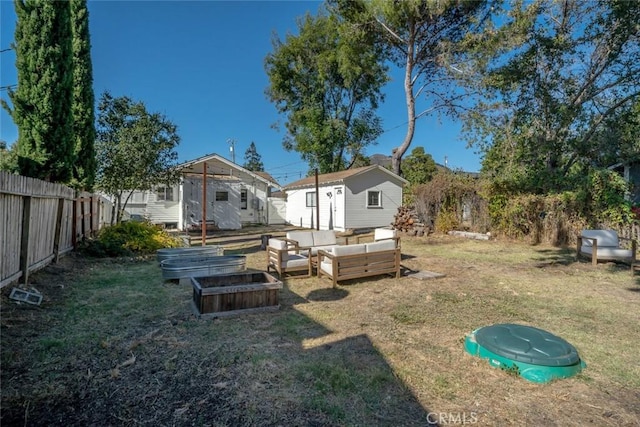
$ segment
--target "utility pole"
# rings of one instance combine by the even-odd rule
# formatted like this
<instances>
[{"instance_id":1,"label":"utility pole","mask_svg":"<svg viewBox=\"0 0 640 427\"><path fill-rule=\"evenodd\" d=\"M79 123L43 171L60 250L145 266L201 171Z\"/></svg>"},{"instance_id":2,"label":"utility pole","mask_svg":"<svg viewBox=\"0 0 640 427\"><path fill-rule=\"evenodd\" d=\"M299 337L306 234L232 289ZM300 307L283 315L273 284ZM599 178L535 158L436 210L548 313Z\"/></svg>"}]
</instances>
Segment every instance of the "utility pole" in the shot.
<instances>
[{"instance_id":1,"label":"utility pole","mask_svg":"<svg viewBox=\"0 0 640 427\"><path fill-rule=\"evenodd\" d=\"M235 140L230 138L227 141L230 145L231 159L234 164L235 164Z\"/></svg>"}]
</instances>

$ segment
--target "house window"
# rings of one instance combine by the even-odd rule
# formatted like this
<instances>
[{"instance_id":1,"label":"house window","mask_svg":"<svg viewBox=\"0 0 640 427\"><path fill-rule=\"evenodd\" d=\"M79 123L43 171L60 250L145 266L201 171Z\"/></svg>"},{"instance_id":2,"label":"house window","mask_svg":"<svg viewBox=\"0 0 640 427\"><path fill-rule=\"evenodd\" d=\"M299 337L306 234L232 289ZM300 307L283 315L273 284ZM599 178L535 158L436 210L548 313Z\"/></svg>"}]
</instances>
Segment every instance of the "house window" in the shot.
<instances>
[{"instance_id":1,"label":"house window","mask_svg":"<svg viewBox=\"0 0 640 427\"><path fill-rule=\"evenodd\" d=\"M241 189L240 196L240 207L242 210L246 210L247 208L248 191L245 189Z\"/></svg>"},{"instance_id":2,"label":"house window","mask_svg":"<svg viewBox=\"0 0 640 427\"><path fill-rule=\"evenodd\" d=\"M381 207L381 192L379 191L374 191L370 190L368 191L367 192L367 207Z\"/></svg>"},{"instance_id":3,"label":"house window","mask_svg":"<svg viewBox=\"0 0 640 427\"><path fill-rule=\"evenodd\" d=\"M218 201L228 201L229 199L229 195L228 191L216 191L215 194L215 200Z\"/></svg>"},{"instance_id":4,"label":"house window","mask_svg":"<svg viewBox=\"0 0 640 427\"><path fill-rule=\"evenodd\" d=\"M316 193L315 191L313 192L307 192L306 195L306 207L316 207Z\"/></svg>"},{"instance_id":5,"label":"house window","mask_svg":"<svg viewBox=\"0 0 640 427\"><path fill-rule=\"evenodd\" d=\"M134 204L139 203L145 203L146 199L145 201L146 192L139 191L135 191L131 193L130 203Z\"/></svg>"},{"instance_id":6,"label":"house window","mask_svg":"<svg viewBox=\"0 0 640 427\"><path fill-rule=\"evenodd\" d=\"M158 187L156 192L158 201L173 201L173 189L170 187Z\"/></svg>"}]
</instances>

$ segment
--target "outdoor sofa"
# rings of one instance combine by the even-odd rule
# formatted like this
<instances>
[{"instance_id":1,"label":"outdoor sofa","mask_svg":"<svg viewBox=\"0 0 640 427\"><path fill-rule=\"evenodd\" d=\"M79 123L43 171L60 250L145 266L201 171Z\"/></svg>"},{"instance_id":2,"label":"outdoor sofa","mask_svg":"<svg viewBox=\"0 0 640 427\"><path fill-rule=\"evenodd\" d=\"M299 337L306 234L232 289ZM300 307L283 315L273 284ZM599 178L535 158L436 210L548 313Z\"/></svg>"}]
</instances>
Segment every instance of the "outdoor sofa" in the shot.
<instances>
[{"instance_id":1,"label":"outdoor sofa","mask_svg":"<svg viewBox=\"0 0 640 427\"><path fill-rule=\"evenodd\" d=\"M374 242L340 246L336 246L332 248L319 250L317 257L317 274L319 278L326 276L331 280L335 288L339 281L386 274L390 274L398 278L400 277L400 268L401 252L397 239L386 239Z\"/></svg>"},{"instance_id":2,"label":"outdoor sofa","mask_svg":"<svg viewBox=\"0 0 640 427\"><path fill-rule=\"evenodd\" d=\"M376 275L387 273L399 273L400 249L400 240L397 236L395 230L379 228L372 233L360 236L356 239L357 243L349 246L349 240L345 238L338 238L333 230L301 230L289 231L284 238L269 238L267 249L267 271L276 271L280 277L293 273L302 273L295 277L310 277L316 267L319 278L323 274L331 278L336 286L338 280ZM340 257L336 262L337 269L334 273L333 269L320 272L320 252L324 253L325 270L336 257ZM346 270L342 267L346 265L343 256L347 254L358 255L352 257L350 261L363 264L359 267ZM373 238L373 242L365 243L360 243L361 237ZM373 252L389 252L382 254L371 255ZM383 245L371 245L385 241ZM369 244L369 256L366 251Z\"/></svg>"},{"instance_id":3,"label":"outdoor sofa","mask_svg":"<svg viewBox=\"0 0 640 427\"><path fill-rule=\"evenodd\" d=\"M635 239L619 237L616 231L612 230L582 230L577 239L577 257L581 256L591 259L593 265L596 265L598 261L619 261L628 263L633 267L636 260L636 255L637 243ZM630 241L630 248L626 248L621 246L622 241Z\"/></svg>"}]
</instances>

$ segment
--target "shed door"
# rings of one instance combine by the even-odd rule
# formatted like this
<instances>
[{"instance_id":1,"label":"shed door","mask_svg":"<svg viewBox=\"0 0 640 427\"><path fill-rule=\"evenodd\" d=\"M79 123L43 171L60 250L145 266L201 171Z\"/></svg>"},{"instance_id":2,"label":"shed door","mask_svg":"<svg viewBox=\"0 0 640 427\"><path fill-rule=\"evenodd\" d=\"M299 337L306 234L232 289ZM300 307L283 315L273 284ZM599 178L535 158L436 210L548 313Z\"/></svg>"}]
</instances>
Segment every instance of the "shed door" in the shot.
<instances>
[{"instance_id":1,"label":"shed door","mask_svg":"<svg viewBox=\"0 0 640 427\"><path fill-rule=\"evenodd\" d=\"M334 210L333 214L334 220L334 228L340 230L344 230L345 224L345 201L344 186L334 187Z\"/></svg>"}]
</instances>

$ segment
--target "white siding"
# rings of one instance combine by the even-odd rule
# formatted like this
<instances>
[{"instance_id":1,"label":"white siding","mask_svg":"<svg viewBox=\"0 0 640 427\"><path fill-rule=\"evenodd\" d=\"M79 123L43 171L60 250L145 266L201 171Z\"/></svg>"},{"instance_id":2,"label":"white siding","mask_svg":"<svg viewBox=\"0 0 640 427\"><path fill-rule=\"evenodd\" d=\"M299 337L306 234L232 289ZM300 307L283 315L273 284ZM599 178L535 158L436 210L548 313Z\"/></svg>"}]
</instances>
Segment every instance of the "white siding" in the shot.
<instances>
[{"instance_id":1,"label":"white siding","mask_svg":"<svg viewBox=\"0 0 640 427\"><path fill-rule=\"evenodd\" d=\"M315 207L306 207L306 193L309 191L313 191L313 189L296 189L287 191L287 197L286 220L288 224L301 227L312 228L311 224L315 223Z\"/></svg>"},{"instance_id":2,"label":"white siding","mask_svg":"<svg viewBox=\"0 0 640 427\"><path fill-rule=\"evenodd\" d=\"M402 188L400 182L392 182L388 174L382 171L374 169L368 173L349 178L346 182L346 193L345 208L346 214L345 227L349 229L354 228L368 228L388 226L393 222L394 216L397 212L398 207L402 205ZM381 207L367 207L367 190L381 191Z\"/></svg>"},{"instance_id":3,"label":"white siding","mask_svg":"<svg viewBox=\"0 0 640 427\"><path fill-rule=\"evenodd\" d=\"M247 181L243 181L241 188L247 191L247 209L240 209L240 199L238 199L238 205L242 224L250 224L254 223L265 224L267 223L267 186L264 182L256 180L252 177L246 174Z\"/></svg>"},{"instance_id":4,"label":"white siding","mask_svg":"<svg viewBox=\"0 0 640 427\"><path fill-rule=\"evenodd\" d=\"M268 200L268 212L267 216L269 225L280 225L286 223L286 201L281 198L277 198L269 197Z\"/></svg>"},{"instance_id":5,"label":"white siding","mask_svg":"<svg viewBox=\"0 0 640 427\"><path fill-rule=\"evenodd\" d=\"M179 192L179 186L172 187L173 197L172 201L158 200L157 193L155 190L148 193L145 216L153 223L162 224L179 224L180 209Z\"/></svg>"},{"instance_id":6,"label":"white siding","mask_svg":"<svg viewBox=\"0 0 640 427\"><path fill-rule=\"evenodd\" d=\"M228 179L220 180L209 177L207 181L206 203L207 203L206 209L207 221L214 221L218 228L228 230L241 229L240 214L240 182L236 180L230 180ZM185 218L183 227L188 228L192 226L199 226L202 218L202 179L195 177L186 177L184 181L183 192L184 218ZM226 192L228 197L227 201L216 200L216 192Z\"/></svg>"},{"instance_id":7,"label":"white siding","mask_svg":"<svg viewBox=\"0 0 640 427\"><path fill-rule=\"evenodd\" d=\"M316 228L316 221L317 211L315 207L306 207L306 194L310 192L315 192L315 187L311 187L301 189L287 190L286 220L288 224L308 228ZM334 217L335 213L334 206L334 184L319 186L319 198L320 230L335 229L334 225L335 221Z\"/></svg>"}]
</instances>

